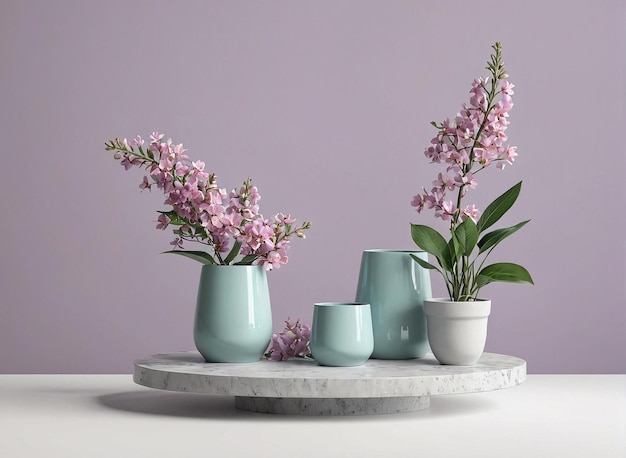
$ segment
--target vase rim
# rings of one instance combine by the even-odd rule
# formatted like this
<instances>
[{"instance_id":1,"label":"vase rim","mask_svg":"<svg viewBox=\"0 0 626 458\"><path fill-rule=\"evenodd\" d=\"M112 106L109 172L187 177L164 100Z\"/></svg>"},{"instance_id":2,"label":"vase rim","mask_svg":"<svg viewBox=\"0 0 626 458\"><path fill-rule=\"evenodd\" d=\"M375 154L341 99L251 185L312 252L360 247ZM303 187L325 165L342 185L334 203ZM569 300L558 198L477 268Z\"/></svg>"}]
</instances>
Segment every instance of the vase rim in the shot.
<instances>
[{"instance_id":1,"label":"vase rim","mask_svg":"<svg viewBox=\"0 0 626 458\"><path fill-rule=\"evenodd\" d=\"M370 304L365 302L353 302L349 301L339 302L334 302L331 301L327 302L322 302L314 303L314 306L319 307L326 307L357 306L357 307L364 306L370 306Z\"/></svg>"},{"instance_id":2,"label":"vase rim","mask_svg":"<svg viewBox=\"0 0 626 458\"><path fill-rule=\"evenodd\" d=\"M432 298L424 300L424 312L427 317L446 317L454 319L471 318L485 318L490 315L491 307L491 300L485 299L481 299L474 301L451 301L446 298Z\"/></svg>"},{"instance_id":3,"label":"vase rim","mask_svg":"<svg viewBox=\"0 0 626 458\"><path fill-rule=\"evenodd\" d=\"M368 250L364 250L364 252L369 253L421 253L425 252L423 250L403 249L366 249Z\"/></svg>"},{"instance_id":4,"label":"vase rim","mask_svg":"<svg viewBox=\"0 0 626 458\"><path fill-rule=\"evenodd\" d=\"M216 264L204 264L203 263L202 268L208 267L206 268L260 268L264 269L265 268L261 265L236 265L232 264L228 265Z\"/></svg>"},{"instance_id":5,"label":"vase rim","mask_svg":"<svg viewBox=\"0 0 626 458\"><path fill-rule=\"evenodd\" d=\"M427 301L435 302L456 303L462 304L467 303L475 303L480 302L478 303L490 302L491 300L492 299L480 298L475 299L477 300L469 301L456 301L452 300L448 297L437 297L435 298L428 298L424 300Z\"/></svg>"}]
</instances>

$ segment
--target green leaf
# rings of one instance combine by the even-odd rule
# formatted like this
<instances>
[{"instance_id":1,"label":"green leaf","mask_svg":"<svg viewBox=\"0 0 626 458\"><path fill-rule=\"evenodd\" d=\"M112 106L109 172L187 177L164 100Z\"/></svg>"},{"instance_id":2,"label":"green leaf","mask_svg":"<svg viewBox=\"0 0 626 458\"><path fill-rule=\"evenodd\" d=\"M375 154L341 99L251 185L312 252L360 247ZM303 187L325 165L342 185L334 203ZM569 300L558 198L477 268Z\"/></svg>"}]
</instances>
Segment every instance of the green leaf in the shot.
<instances>
[{"instance_id":1,"label":"green leaf","mask_svg":"<svg viewBox=\"0 0 626 458\"><path fill-rule=\"evenodd\" d=\"M188 224L187 220L182 218L177 214L175 210L157 210L157 212L166 216L170 219L169 225L177 226L181 226L184 224Z\"/></svg>"},{"instance_id":2,"label":"green leaf","mask_svg":"<svg viewBox=\"0 0 626 458\"><path fill-rule=\"evenodd\" d=\"M468 217L462 223L457 226L454 233L454 237L459 243L462 255L469 256L472 252L478 240L478 230L476 224L472 219Z\"/></svg>"},{"instance_id":3,"label":"green leaf","mask_svg":"<svg viewBox=\"0 0 626 458\"><path fill-rule=\"evenodd\" d=\"M519 182L497 198L490 204L487 207L483 212L477 224L478 233L482 233L486 229L495 223L511 208L520 193L522 182Z\"/></svg>"},{"instance_id":4,"label":"green leaf","mask_svg":"<svg viewBox=\"0 0 626 458\"><path fill-rule=\"evenodd\" d=\"M433 229L427 226L421 225L411 224L411 233L413 240L419 248L436 257L439 263L445 270L450 271L452 264L451 255L446 241L443 236Z\"/></svg>"},{"instance_id":5,"label":"green leaf","mask_svg":"<svg viewBox=\"0 0 626 458\"><path fill-rule=\"evenodd\" d=\"M485 235L478 243L479 249L480 247L479 254L480 254L486 251L495 246L499 243L505 238L514 233L529 222L531 220L527 220L510 227L496 230Z\"/></svg>"},{"instance_id":6,"label":"green leaf","mask_svg":"<svg viewBox=\"0 0 626 458\"><path fill-rule=\"evenodd\" d=\"M224 260L224 262L226 265L230 264L233 260L239 253L242 243L238 241L236 242L235 242L231 250L227 256Z\"/></svg>"},{"instance_id":7,"label":"green leaf","mask_svg":"<svg viewBox=\"0 0 626 458\"><path fill-rule=\"evenodd\" d=\"M511 263L497 263L485 267L479 272L476 278L476 283L479 288L493 282L529 283L530 284L534 284L529 272L523 267L517 264Z\"/></svg>"},{"instance_id":8,"label":"green leaf","mask_svg":"<svg viewBox=\"0 0 626 458\"><path fill-rule=\"evenodd\" d=\"M176 254L187 257L191 259L195 260L207 265L217 264L216 263L212 256L207 253L202 251L180 250L171 250L161 253L164 254Z\"/></svg>"},{"instance_id":9,"label":"green leaf","mask_svg":"<svg viewBox=\"0 0 626 458\"><path fill-rule=\"evenodd\" d=\"M452 267L459 262L460 258L462 254L462 247L461 245L455 236L452 236L447 245L448 251L450 255L451 265Z\"/></svg>"},{"instance_id":10,"label":"green leaf","mask_svg":"<svg viewBox=\"0 0 626 458\"><path fill-rule=\"evenodd\" d=\"M244 257L238 262L234 263L234 265L250 265L260 256L258 255L248 255Z\"/></svg>"},{"instance_id":11,"label":"green leaf","mask_svg":"<svg viewBox=\"0 0 626 458\"><path fill-rule=\"evenodd\" d=\"M421 267L432 270L436 270L441 273L443 274L440 269L426 261L412 254L410 254L414 261L416 261Z\"/></svg>"}]
</instances>

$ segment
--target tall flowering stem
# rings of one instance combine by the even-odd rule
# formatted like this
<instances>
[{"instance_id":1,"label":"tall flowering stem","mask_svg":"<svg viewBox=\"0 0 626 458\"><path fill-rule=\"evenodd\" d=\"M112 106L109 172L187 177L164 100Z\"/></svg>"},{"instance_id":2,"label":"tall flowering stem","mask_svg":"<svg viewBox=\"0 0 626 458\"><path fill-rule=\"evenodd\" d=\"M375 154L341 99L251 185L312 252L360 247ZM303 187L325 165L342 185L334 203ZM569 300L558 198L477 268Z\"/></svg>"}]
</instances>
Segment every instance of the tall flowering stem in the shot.
<instances>
[{"instance_id":1,"label":"tall flowering stem","mask_svg":"<svg viewBox=\"0 0 626 458\"><path fill-rule=\"evenodd\" d=\"M476 175L494 163L500 170L512 164L517 156L517 148L506 144L509 112L513 106L512 99L514 85L508 82L502 58L502 49L500 43L495 43L487 69L490 73L490 77L474 79L471 87L469 104L463 104L461 110L453 120L447 119L440 123L430 123L439 131L425 150L425 154L433 163L445 166L445 171L439 173L430 190L422 186L422 191L413 197L412 204L419 214L425 209L434 210L434 216L450 223L451 237L449 243L435 230L423 225L411 225L413 239L419 247L436 257L439 268L414 256L415 261L424 267L439 271L444 278L450 298L456 301L476 300L479 289L490 282L501 281L533 283L530 275L523 267L510 263L500 263L483 267L486 258L501 240L516 231L529 221L525 221L515 226L486 234L479 240L481 233L500 219L516 200L521 188L521 181L499 197L481 213L474 204L464 206L464 199L469 191L477 187ZM448 192L456 193L455 198L447 199ZM479 250L477 256L471 257L475 246Z\"/></svg>"},{"instance_id":2,"label":"tall flowering stem","mask_svg":"<svg viewBox=\"0 0 626 458\"><path fill-rule=\"evenodd\" d=\"M143 168L147 172L138 188L151 190L154 185L166 195L164 204L172 207L168 210L159 211L156 228L164 230L171 226L176 237L170 244L174 249L167 252L185 256L206 264L227 265L231 264L248 265L253 263L263 265L267 271L288 263L287 253L292 235L305 239L305 232L311 226L308 221L297 227L292 216L279 213L271 220L265 219L259 212L260 194L249 177L242 186L228 193L217 186L217 175L206 173L204 161L190 161L182 144L174 144L171 139L163 141L164 135L153 132L148 145L139 135L132 139L115 139L105 143L106 151L114 151L114 156L126 170L135 167ZM209 251L182 250L184 242L195 242L207 246Z\"/></svg>"}]
</instances>

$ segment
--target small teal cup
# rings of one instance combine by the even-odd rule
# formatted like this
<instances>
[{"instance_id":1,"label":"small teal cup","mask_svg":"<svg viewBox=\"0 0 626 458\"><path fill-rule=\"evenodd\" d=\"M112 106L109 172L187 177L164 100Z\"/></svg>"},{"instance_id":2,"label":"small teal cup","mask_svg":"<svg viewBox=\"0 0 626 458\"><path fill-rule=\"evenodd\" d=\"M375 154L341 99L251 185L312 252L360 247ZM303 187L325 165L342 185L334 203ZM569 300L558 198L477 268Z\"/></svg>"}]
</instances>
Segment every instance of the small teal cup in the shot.
<instances>
[{"instance_id":1,"label":"small teal cup","mask_svg":"<svg viewBox=\"0 0 626 458\"><path fill-rule=\"evenodd\" d=\"M365 363L373 352L374 344L370 304L355 302L325 302L314 304L314 312L311 332L310 347L313 358L322 366L357 366Z\"/></svg>"}]
</instances>

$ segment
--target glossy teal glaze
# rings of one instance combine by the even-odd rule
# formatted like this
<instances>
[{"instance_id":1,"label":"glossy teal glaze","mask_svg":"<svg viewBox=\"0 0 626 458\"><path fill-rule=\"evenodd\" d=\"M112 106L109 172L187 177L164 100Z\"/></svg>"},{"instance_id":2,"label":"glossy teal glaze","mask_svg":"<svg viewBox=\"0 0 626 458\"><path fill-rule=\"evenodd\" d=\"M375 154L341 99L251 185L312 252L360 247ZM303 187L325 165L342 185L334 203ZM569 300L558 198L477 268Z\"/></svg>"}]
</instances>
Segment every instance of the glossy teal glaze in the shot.
<instances>
[{"instance_id":1,"label":"glossy teal glaze","mask_svg":"<svg viewBox=\"0 0 626 458\"><path fill-rule=\"evenodd\" d=\"M226 362L241 363L258 361L263 355L269 344L272 334L272 320L270 298L266 272L262 266L224 266L206 265L202 267L198 293L194 327L194 343L207 362Z\"/></svg>"},{"instance_id":2,"label":"glossy teal glaze","mask_svg":"<svg viewBox=\"0 0 626 458\"><path fill-rule=\"evenodd\" d=\"M423 310L423 300L432 297L429 271L417 264L410 256L412 254L428 261L427 253L419 251L387 250L365 250L362 257L356 296L356 301L369 303L371 307L374 341L374 350L371 358L384 359L411 359L423 357L429 350L426 322Z\"/></svg>"},{"instance_id":3,"label":"glossy teal glaze","mask_svg":"<svg viewBox=\"0 0 626 458\"><path fill-rule=\"evenodd\" d=\"M313 357L320 365L329 366L359 366L369 359L374 347L370 304L328 302L315 304L311 332L310 346Z\"/></svg>"}]
</instances>

